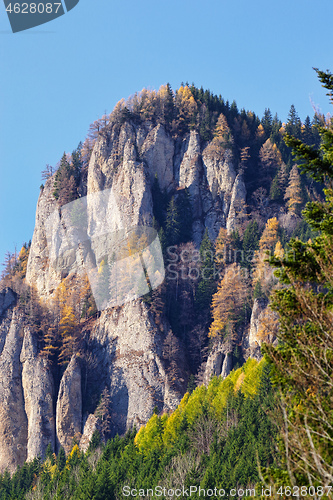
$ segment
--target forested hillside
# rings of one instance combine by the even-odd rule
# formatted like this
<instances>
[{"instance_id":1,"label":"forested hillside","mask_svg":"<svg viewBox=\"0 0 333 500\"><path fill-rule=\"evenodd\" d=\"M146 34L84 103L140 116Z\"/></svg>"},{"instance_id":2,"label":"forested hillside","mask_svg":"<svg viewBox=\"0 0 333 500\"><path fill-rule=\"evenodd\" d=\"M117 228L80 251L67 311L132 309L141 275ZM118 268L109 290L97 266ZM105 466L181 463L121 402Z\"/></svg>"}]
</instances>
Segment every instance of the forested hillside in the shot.
<instances>
[{"instance_id":1,"label":"forested hillside","mask_svg":"<svg viewBox=\"0 0 333 500\"><path fill-rule=\"evenodd\" d=\"M128 491L135 490L142 497L155 496L146 492L160 487L163 499L174 495L170 491L185 487L223 490L227 492L237 485L238 489L245 488L253 489L259 480L257 462L264 468L273 463L276 426L268 417L276 412L273 393L268 375L267 366L250 359L245 365L224 379L213 378L208 387L202 386L195 389L192 394L187 393L174 413L160 415L154 414L147 424L137 433L134 429L121 438L117 436L105 445L101 443L99 434L95 433L86 454L82 453L76 445L66 459L63 451L56 456L49 447L46 460L42 464L38 459L18 470L11 479L6 473L1 479L0 499L42 498L46 500L51 498L94 499L111 499L129 496ZM193 489L191 497L199 498ZM32 491L25 497L27 490Z\"/></svg>"},{"instance_id":2,"label":"forested hillside","mask_svg":"<svg viewBox=\"0 0 333 500\"><path fill-rule=\"evenodd\" d=\"M35 231L31 242L24 244L18 255L7 253L1 280L0 308L1 332L0 374L2 379L0 438L1 498L63 498L92 499L123 498L123 485L133 489L189 487L255 489L259 498L263 487L272 489L277 498L288 498L289 491L304 498L333 498L328 487L333 484L332 419L332 214L333 138L331 117L318 114L301 122L293 105L285 124L267 108L262 118L202 89L186 84L174 92L168 84L155 91L146 90L118 103L113 112L92 124L87 139L71 154L64 153L57 167L45 167L37 209ZM84 245L71 246L59 237L60 230L70 236L65 205L87 197L88 229L107 226L109 235L134 226L151 228L159 235L166 277L157 287L145 268L148 290L115 306L108 306L116 255L104 234ZM148 246L142 234L129 237L116 249L118 259L127 259ZM110 211L101 214L91 202L95 192L110 192ZM317 71L332 101L333 75ZM71 223L77 228L80 213L71 212ZM116 286L126 288L126 275Z\"/></svg>"}]
</instances>

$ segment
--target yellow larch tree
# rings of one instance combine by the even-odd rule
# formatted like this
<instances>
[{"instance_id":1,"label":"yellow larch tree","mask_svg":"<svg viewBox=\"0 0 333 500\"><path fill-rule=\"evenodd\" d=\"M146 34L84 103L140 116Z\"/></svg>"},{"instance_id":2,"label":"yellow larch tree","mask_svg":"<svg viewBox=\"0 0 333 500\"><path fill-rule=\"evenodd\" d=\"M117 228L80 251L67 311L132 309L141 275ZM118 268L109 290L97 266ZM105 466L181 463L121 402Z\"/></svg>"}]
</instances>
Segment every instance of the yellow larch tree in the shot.
<instances>
[{"instance_id":1,"label":"yellow larch tree","mask_svg":"<svg viewBox=\"0 0 333 500\"><path fill-rule=\"evenodd\" d=\"M144 88L140 93L138 97L141 117L145 120L151 120L153 117L155 112L156 96L156 91L154 90L149 90Z\"/></svg>"},{"instance_id":2,"label":"yellow larch tree","mask_svg":"<svg viewBox=\"0 0 333 500\"><path fill-rule=\"evenodd\" d=\"M76 323L75 316L73 310L71 306L65 305L63 309L61 314L61 318L59 324L59 332L61 339L62 345L61 345L59 358L62 363L68 362L75 351L76 337Z\"/></svg>"},{"instance_id":3,"label":"yellow larch tree","mask_svg":"<svg viewBox=\"0 0 333 500\"><path fill-rule=\"evenodd\" d=\"M237 336L237 323L242 322L242 317L245 311L248 297L248 288L244 274L238 264L234 263L226 268L224 276L219 285L217 292L213 295L212 306L213 321L210 328L209 333L209 337L216 337L226 335L233 342Z\"/></svg>"},{"instance_id":4,"label":"yellow larch tree","mask_svg":"<svg viewBox=\"0 0 333 500\"><path fill-rule=\"evenodd\" d=\"M262 124L259 124L259 125L256 132L256 139L259 141L263 141L265 137L265 132L263 127Z\"/></svg>"},{"instance_id":5,"label":"yellow larch tree","mask_svg":"<svg viewBox=\"0 0 333 500\"><path fill-rule=\"evenodd\" d=\"M232 136L231 131L226 118L222 112L218 118L215 128L214 133L213 143L221 146L224 148L231 148L234 141Z\"/></svg>"},{"instance_id":6,"label":"yellow larch tree","mask_svg":"<svg viewBox=\"0 0 333 500\"><path fill-rule=\"evenodd\" d=\"M288 211L295 214L299 212L300 207L302 203L302 198L301 181L297 165L294 165L290 172L288 186L287 186L284 198L287 202Z\"/></svg>"},{"instance_id":7,"label":"yellow larch tree","mask_svg":"<svg viewBox=\"0 0 333 500\"><path fill-rule=\"evenodd\" d=\"M273 284L274 280L273 270L267 261L268 255L274 252L280 252L284 249L278 243L278 234L279 224L277 218L275 217L268 220L259 242L259 251L255 251L253 260L255 264L253 274L253 286L255 286L260 280L261 288L266 295L268 294Z\"/></svg>"},{"instance_id":8,"label":"yellow larch tree","mask_svg":"<svg viewBox=\"0 0 333 500\"><path fill-rule=\"evenodd\" d=\"M264 230L259 242L259 247L261 252L267 251L272 251L276 244L278 239L278 233L279 225L278 221L276 217L268 219Z\"/></svg>"},{"instance_id":9,"label":"yellow larch tree","mask_svg":"<svg viewBox=\"0 0 333 500\"><path fill-rule=\"evenodd\" d=\"M189 87L187 86L181 86L177 91L175 99L179 114L178 119L180 127L181 128L188 126L191 128L195 125L197 111L198 109L197 104Z\"/></svg>"}]
</instances>

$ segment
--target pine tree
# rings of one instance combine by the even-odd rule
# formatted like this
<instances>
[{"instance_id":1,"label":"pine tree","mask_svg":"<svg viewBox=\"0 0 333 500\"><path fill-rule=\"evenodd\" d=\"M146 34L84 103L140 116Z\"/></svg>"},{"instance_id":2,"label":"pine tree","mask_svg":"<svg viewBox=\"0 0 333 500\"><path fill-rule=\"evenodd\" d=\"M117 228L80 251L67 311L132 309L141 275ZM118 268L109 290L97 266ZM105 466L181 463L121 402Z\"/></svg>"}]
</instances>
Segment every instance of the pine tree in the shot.
<instances>
[{"instance_id":1,"label":"pine tree","mask_svg":"<svg viewBox=\"0 0 333 500\"><path fill-rule=\"evenodd\" d=\"M181 214L180 227L180 241L185 243L191 240L192 236L192 210L189 191L186 187L183 191L178 194L177 201L177 206L179 214Z\"/></svg>"},{"instance_id":2,"label":"pine tree","mask_svg":"<svg viewBox=\"0 0 333 500\"><path fill-rule=\"evenodd\" d=\"M209 237L207 228L206 228L200 247L200 258L201 264L200 277L196 293L195 302L200 311L205 312L209 312L209 307L211 302L212 296L216 289L214 272L215 268L214 264L215 256L214 247Z\"/></svg>"},{"instance_id":3,"label":"pine tree","mask_svg":"<svg viewBox=\"0 0 333 500\"><path fill-rule=\"evenodd\" d=\"M153 210L154 216L160 227L164 226L164 211L166 208L166 195L161 191L157 175L156 173L153 183L152 188Z\"/></svg>"},{"instance_id":4,"label":"pine tree","mask_svg":"<svg viewBox=\"0 0 333 500\"><path fill-rule=\"evenodd\" d=\"M46 358L51 360L51 362L55 360L59 350L60 341L59 337L58 330L55 326L51 325L47 329L43 336L44 345L41 351L41 355Z\"/></svg>"},{"instance_id":5,"label":"pine tree","mask_svg":"<svg viewBox=\"0 0 333 500\"><path fill-rule=\"evenodd\" d=\"M57 459L57 464L59 471L62 471L64 468L66 464L66 457L65 452L63 448L64 447L61 447L58 454Z\"/></svg>"},{"instance_id":6,"label":"pine tree","mask_svg":"<svg viewBox=\"0 0 333 500\"><path fill-rule=\"evenodd\" d=\"M244 267L251 268L254 256L254 252L259 249L259 243L260 233L258 224L256 220L252 220L247 226L243 236L243 262Z\"/></svg>"},{"instance_id":7,"label":"pine tree","mask_svg":"<svg viewBox=\"0 0 333 500\"><path fill-rule=\"evenodd\" d=\"M276 244L278 237L278 231L279 225L278 221L276 217L268 219L266 225L259 242L259 247L261 252L269 251L273 250Z\"/></svg>"},{"instance_id":8,"label":"pine tree","mask_svg":"<svg viewBox=\"0 0 333 500\"><path fill-rule=\"evenodd\" d=\"M261 120L261 124L265 132L266 136L266 137L270 137L272 130L272 120L273 122L272 114L269 108L265 108L264 115L262 119Z\"/></svg>"},{"instance_id":9,"label":"pine tree","mask_svg":"<svg viewBox=\"0 0 333 500\"><path fill-rule=\"evenodd\" d=\"M281 155L275 143L273 144L271 140L268 138L261 148L259 154L261 171L262 179L262 183L270 183L277 173L279 169L283 163Z\"/></svg>"},{"instance_id":10,"label":"pine tree","mask_svg":"<svg viewBox=\"0 0 333 500\"><path fill-rule=\"evenodd\" d=\"M55 176L53 196L57 199L60 206L62 206L76 199L78 195L77 192L77 186L75 176L80 176L71 162L65 152L61 158L60 165ZM75 161L77 162L77 158Z\"/></svg>"},{"instance_id":11,"label":"pine tree","mask_svg":"<svg viewBox=\"0 0 333 500\"><path fill-rule=\"evenodd\" d=\"M166 85L160 87L157 95L160 101L161 117L160 121L169 131L174 117L175 112L174 95L171 86L168 82Z\"/></svg>"},{"instance_id":12,"label":"pine tree","mask_svg":"<svg viewBox=\"0 0 333 500\"><path fill-rule=\"evenodd\" d=\"M181 236L181 215L177 206L176 199L173 195L168 205L166 217L166 224L165 233L168 246L176 245L180 242Z\"/></svg>"},{"instance_id":13,"label":"pine tree","mask_svg":"<svg viewBox=\"0 0 333 500\"><path fill-rule=\"evenodd\" d=\"M311 120L309 116L307 116L305 120L304 125L302 125L302 133L301 138L304 143L311 146L314 142L314 138L312 128Z\"/></svg>"},{"instance_id":14,"label":"pine tree","mask_svg":"<svg viewBox=\"0 0 333 500\"><path fill-rule=\"evenodd\" d=\"M285 129L286 133L300 139L301 137L301 121L297 113L294 105L291 105L288 117L288 120Z\"/></svg>"},{"instance_id":15,"label":"pine tree","mask_svg":"<svg viewBox=\"0 0 333 500\"><path fill-rule=\"evenodd\" d=\"M109 435L111 428L111 399L109 391L106 386L101 395L101 399L99 404L94 414L100 419L100 427L102 434L103 438L105 438Z\"/></svg>"},{"instance_id":16,"label":"pine tree","mask_svg":"<svg viewBox=\"0 0 333 500\"><path fill-rule=\"evenodd\" d=\"M321 231L321 235L306 244L296 239L289 242L295 258L272 259L272 265L279 268L278 275L283 287L274 293L272 307L279 314L280 328L278 338L280 347L266 346L266 355L273 369L273 380L282 393L282 403L284 422L281 432L284 442L282 465L284 483L308 485L322 485L333 484L333 448L332 439L333 397L332 375L333 371L333 337L332 333L333 261L333 225L332 221L333 205L333 135L332 124L320 127L321 144L318 150L288 135L286 139L287 146L292 147L297 158L303 162L301 168L315 179L326 183L325 201L308 203L303 213L306 220L313 229ZM318 77L333 99L333 76L330 72L325 73L317 70ZM271 470L269 476L275 480L282 476L282 471Z\"/></svg>"}]
</instances>

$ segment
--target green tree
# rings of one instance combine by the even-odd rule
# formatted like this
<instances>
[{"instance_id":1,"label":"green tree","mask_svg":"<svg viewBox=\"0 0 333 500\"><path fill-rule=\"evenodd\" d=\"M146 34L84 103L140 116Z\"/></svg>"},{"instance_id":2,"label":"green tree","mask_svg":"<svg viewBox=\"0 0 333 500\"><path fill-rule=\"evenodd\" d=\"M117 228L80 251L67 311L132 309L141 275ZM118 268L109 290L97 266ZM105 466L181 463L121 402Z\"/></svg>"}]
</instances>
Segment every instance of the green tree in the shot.
<instances>
[{"instance_id":1,"label":"green tree","mask_svg":"<svg viewBox=\"0 0 333 500\"><path fill-rule=\"evenodd\" d=\"M261 118L261 123L264 129L266 136L266 137L270 137L272 129L272 121L273 119L271 111L269 108L266 108L264 112L264 115L262 119Z\"/></svg>"},{"instance_id":2,"label":"green tree","mask_svg":"<svg viewBox=\"0 0 333 500\"><path fill-rule=\"evenodd\" d=\"M186 187L182 192L180 192L177 199L178 211L181 215L180 228L180 241L185 243L191 240L192 236L192 211L190 197L190 193Z\"/></svg>"},{"instance_id":3,"label":"green tree","mask_svg":"<svg viewBox=\"0 0 333 500\"><path fill-rule=\"evenodd\" d=\"M282 466L285 473L270 471L270 475L275 481L282 477L289 480L292 485L299 484L324 485L333 483L333 433L332 429L333 413L333 387L332 383L333 363L332 305L333 297L333 158L333 127L328 124L319 128L321 144L318 150L289 135L285 139L288 146L293 148L296 158L302 161L301 169L326 185L325 194L326 198L324 202L315 201L307 204L303 214L312 229L321 231L320 236L306 243L296 240L289 242L294 255L293 259L272 259L272 264L278 268L277 274L283 286L273 294L272 308L280 314L279 347L265 346L266 356L272 366L273 381L281 389L284 423L281 429L283 444ZM333 93L333 75L316 70L320 80L329 93L331 100Z\"/></svg>"},{"instance_id":4,"label":"green tree","mask_svg":"<svg viewBox=\"0 0 333 500\"><path fill-rule=\"evenodd\" d=\"M288 116L288 120L285 129L286 133L293 136L297 138L301 138L301 121L296 111L295 105L291 105L290 110Z\"/></svg>"},{"instance_id":5,"label":"green tree","mask_svg":"<svg viewBox=\"0 0 333 500\"><path fill-rule=\"evenodd\" d=\"M211 302L212 296L216 289L216 285L214 277L214 268L215 270L214 262L215 258L214 246L211 241L208 234L208 230L206 229L200 246L200 250L201 269L199 282L197 287L195 300L197 305L201 311L208 311Z\"/></svg>"},{"instance_id":6,"label":"green tree","mask_svg":"<svg viewBox=\"0 0 333 500\"><path fill-rule=\"evenodd\" d=\"M253 256L254 258L254 252L259 249L260 230L257 221L253 220L248 224L244 233L242 245L243 245L243 257L242 266L249 268L252 266Z\"/></svg>"},{"instance_id":7,"label":"green tree","mask_svg":"<svg viewBox=\"0 0 333 500\"><path fill-rule=\"evenodd\" d=\"M168 205L166 217L166 237L167 245L172 246L170 245L175 245L179 243L181 238L181 214L179 213L179 209L177 205L175 196L172 197Z\"/></svg>"},{"instance_id":8,"label":"green tree","mask_svg":"<svg viewBox=\"0 0 333 500\"><path fill-rule=\"evenodd\" d=\"M311 120L309 116L307 116L305 120L304 125L302 125L302 133L301 138L304 143L308 145L313 145L314 141L314 138L312 128Z\"/></svg>"},{"instance_id":9,"label":"green tree","mask_svg":"<svg viewBox=\"0 0 333 500\"><path fill-rule=\"evenodd\" d=\"M152 190L153 208L153 212L154 216L160 227L164 226L164 209L166 208L165 197L160 188L158 179L157 174L156 174L153 181Z\"/></svg>"},{"instance_id":10,"label":"green tree","mask_svg":"<svg viewBox=\"0 0 333 500\"><path fill-rule=\"evenodd\" d=\"M59 470L62 471L64 468L66 464L66 457L64 449L61 447L58 454L57 459L57 465Z\"/></svg>"},{"instance_id":11,"label":"green tree","mask_svg":"<svg viewBox=\"0 0 333 500\"><path fill-rule=\"evenodd\" d=\"M75 152L75 165L71 162L65 152L61 158L60 165L55 176L53 196L57 199L60 206L62 206L76 199L78 195L77 190L77 183L79 174L77 170L79 161L78 156L81 153Z\"/></svg>"}]
</instances>

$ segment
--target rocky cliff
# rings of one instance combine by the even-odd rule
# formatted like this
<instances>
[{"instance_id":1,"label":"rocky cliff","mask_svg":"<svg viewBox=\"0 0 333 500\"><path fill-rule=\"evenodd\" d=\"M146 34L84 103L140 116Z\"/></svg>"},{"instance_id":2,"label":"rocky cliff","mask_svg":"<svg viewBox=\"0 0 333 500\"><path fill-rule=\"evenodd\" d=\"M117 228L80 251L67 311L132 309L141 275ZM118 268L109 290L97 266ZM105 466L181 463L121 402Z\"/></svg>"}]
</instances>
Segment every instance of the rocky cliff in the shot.
<instances>
[{"instance_id":1,"label":"rocky cliff","mask_svg":"<svg viewBox=\"0 0 333 500\"><path fill-rule=\"evenodd\" d=\"M139 426L149 419L155 407L161 412L175 408L186 389L188 375L182 339L175 341L164 310L157 317L142 298L127 301L117 307L107 307L82 327L83 347L57 375L48 360L40 355L36 331L15 301L15 295L8 289L0 294L0 402L0 469L13 471L16 465L37 456L43 456L49 442L56 451L61 445L67 453L77 439L85 450L94 429L100 429L103 422L97 410L101 407L101 394L105 389L110 416L109 435L123 432L134 425ZM85 215L86 232L89 237L89 257L99 271L109 247L108 235L137 226L152 226L154 213L152 187L156 176L161 190L169 194L187 188L190 195L193 241L198 246L206 229L211 239L215 240L221 227L226 227L229 233L237 228L237 213L246 201L246 188L241 171L237 171L237 162L230 148L222 148L201 139L198 132L194 130L173 138L163 125L147 121L139 124L130 120L117 127L111 127L95 141L85 181L80 187L81 199L86 196ZM83 239L75 239L53 194L55 176L47 180L37 203L36 221L26 273L26 283L34 289L47 308L64 278L84 272L89 259ZM226 376L232 368L232 355L226 345L219 345L211 354L206 364L205 381L213 374ZM170 361L165 354L166 339L177 344L175 369L169 370ZM104 192L103 207L94 201L94 194ZM255 342L255 318L251 325L250 343Z\"/></svg>"}]
</instances>

